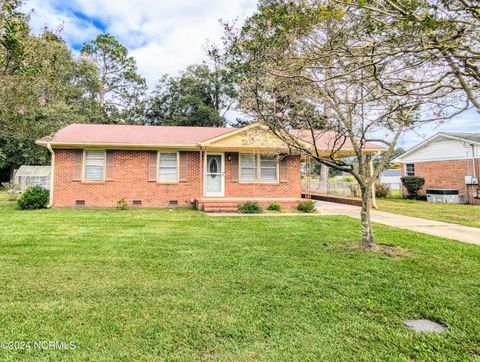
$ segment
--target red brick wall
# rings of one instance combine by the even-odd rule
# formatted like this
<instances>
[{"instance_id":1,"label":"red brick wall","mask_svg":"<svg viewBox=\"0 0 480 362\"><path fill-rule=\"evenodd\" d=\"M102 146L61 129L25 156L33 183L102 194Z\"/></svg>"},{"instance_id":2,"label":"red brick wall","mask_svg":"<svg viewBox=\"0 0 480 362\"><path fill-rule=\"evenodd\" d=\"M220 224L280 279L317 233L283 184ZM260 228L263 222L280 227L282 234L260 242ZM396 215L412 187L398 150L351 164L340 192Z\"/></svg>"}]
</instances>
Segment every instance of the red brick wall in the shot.
<instances>
[{"instance_id":1,"label":"red brick wall","mask_svg":"<svg viewBox=\"0 0 480 362\"><path fill-rule=\"evenodd\" d=\"M249 183L235 182L231 180L231 163L228 159L228 153L226 153L225 166L225 198L232 198L301 198L301 184L300 161L300 156L288 156L287 161L287 165L288 182L272 183Z\"/></svg>"},{"instance_id":2,"label":"red brick wall","mask_svg":"<svg viewBox=\"0 0 480 362\"><path fill-rule=\"evenodd\" d=\"M469 175L473 175L472 166L472 160L451 160L447 161L441 161L423 162L415 163L415 175L420 176L425 178L425 185L422 190L424 194L427 188L449 188L458 189L462 192L466 192L466 188L464 182L464 176ZM402 176L405 175L405 165L402 165Z\"/></svg>"},{"instance_id":3,"label":"red brick wall","mask_svg":"<svg viewBox=\"0 0 480 362\"><path fill-rule=\"evenodd\" d=\"M423 162L415 163L415 175L420 176L425 178L425 184L420 194L425 194L427 188L445 188L458 189L463 194L467 195L473 193L475 186L466 187L464 177L468 175L473 176L473 163L471 159L466 160L455 160L441 161ZM405 175L405 166L403 163L402 168L402 176ZM480 161L477 159L478 165L478 169L480 169Z\"/></svg>"},{"instance_id":4,"label":"red brick wall","mask_svg":"<svg viewBox=\"0 0 480 362\"><path fill-rule=\"evenodd\" d=\"M179 206L190 206L190 200L202 197L203 193L203 176L200 170L200 161L199 152L187 152L188 164L187 181L169 184L148 181L148 169L149 153L145 151L114 151L113 181L100 182L85 182L73 180L73 150L56 149L55 154L53 200L53 207L75 207L75 200L85 200L86 207L115 207L118 199L124 198L131 204L132 200L142 200L142 207L167 207L170 200L178 200ZM225 160L225 198L299 198L301 194L300 167L300 156L290 156L288 162L288 182L275 184L244 184L231 181L231 164L227 156Z\"/></svg>"}]
</instances>

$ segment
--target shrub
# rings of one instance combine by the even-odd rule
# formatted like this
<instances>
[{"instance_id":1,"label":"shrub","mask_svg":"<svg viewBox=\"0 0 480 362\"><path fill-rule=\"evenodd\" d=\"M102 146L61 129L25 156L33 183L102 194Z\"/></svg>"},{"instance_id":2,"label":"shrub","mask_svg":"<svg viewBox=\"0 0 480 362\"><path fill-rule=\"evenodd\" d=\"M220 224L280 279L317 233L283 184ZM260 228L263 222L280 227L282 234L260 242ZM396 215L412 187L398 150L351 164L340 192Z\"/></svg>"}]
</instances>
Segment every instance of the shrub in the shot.
<instances>
[{"instance_id":1,"label":"shrub","mask_svg":"<svg viewBox=\"0 0 480 362\"><path fill-rule=\"evenodd\" d=\"M301 212L309 213L314 211L316 209L315 204L313 201L309 200L308 201L304 201L299 203L297 206L297 210Z\"/></svg>"},{"instance_id":2,"label":"shrub","mask_svg":"<svg viewBox=\"0 0 480 362\"><path fill-rule=\"evenodd\" d=\"M402 176L401 179L402 184L407 190L408 194L407 198L414 199L412 198L418 199L418 191L424 186L425 180L423 177L413 176Z\"/></svg>"},{"instance_id":3,"label":"shrub","mask_svg":"<svg viewBox=\"0 0 480 362\"><path fill-rule=\"evenodd\" d=\"M339 181L342 182L346 182L355 183L358 181L352 176L342 176Z\"/></svg>"},{"instance_id":4,"label":"shrub","mask_svg":"<svg viewBox=\"0 0 480 362\"><path fill-rule=\"evenodd\" d=\"M281 211L281 205L277 203L271 203L267 208L267 210L272 211Z\"/></svg>"},{"instance_id":5,"label":"shrub","mask_svg":"<svg viewBox=\"0 0 480 362\"><path fill-rule=\"evenodd\" d=\"M24 192L18 200L17 203L20 209L25 210L30 210L44 208L46 207L48 202L49 195L49 191L40 186L31 186Z\"/></svg>"},{"instance_id":6,"label":"shrub","mask_svg":"<svg viewBox=\"0 0 480 362\"><path fill-rule=\"evenodd\" d=\"M390 188L388 184L383 184L379 182L378 181L375 185L375 196L379 198L386 198L390 196Z\"/></svg>"},{"instance_id":7,"label":"shrub","mask_svg":"<svg viewBox=\"0 0 480 362\"><path fill-rule=\"evenodd\" d=\"M262 211L262 209L260 205L256 202L244 202L246 203L241 203L237 205L237 208L239 212L243 213L252 214L257 213L261 213Z\"/></svg>"},{"instance_id":8,"label":"shrub","mask_svg":"<svg viewBox=\"0 0 480 362\"><path fill-rule=\"evenodd\" d=\"M117 201L117 209L120 210L124 210L128 209L129 206L127 201L123 198Z\"/></svg>"}]
</instances>

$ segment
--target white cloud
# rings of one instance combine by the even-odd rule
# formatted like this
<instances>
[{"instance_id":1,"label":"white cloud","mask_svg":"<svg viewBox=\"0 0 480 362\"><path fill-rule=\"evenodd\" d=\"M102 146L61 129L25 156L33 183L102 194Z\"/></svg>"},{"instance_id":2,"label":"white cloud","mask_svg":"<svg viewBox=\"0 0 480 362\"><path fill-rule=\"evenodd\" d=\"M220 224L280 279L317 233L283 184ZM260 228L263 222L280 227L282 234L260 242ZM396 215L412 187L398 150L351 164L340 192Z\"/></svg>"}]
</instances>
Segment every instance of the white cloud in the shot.
<instances>
[{"instance_id":1,"label":"white cloud","mask_svg":"<svg viewBox=\"0 0 480 362\"><path fill-rule=\"evenodd\" d=\"M80 44L93 38L99 33L99 30L89 22L79 18L68 12L55 9L52 2L37 0L32 0L24 5L25 10L28 11L33 10L30 23L34 31L39 31L46 26L51 29L55 29L62 28L61 35L66 39L69 44Z\"/></svg>"},{"instance_id":2,"label":"white cloud","mask_svg":"<svg viewBox=\"0 0 480 362\"><path fill-rule=\"evenodd\" d=\"M256 9L256 0L159 0L117 0L113 1L73 0L67 2L60 0L31 0L24 5L26 9L35 8L32 18L33 29L37 31L47 24L51 27L57 27L63 23L63 36L73 48L92 39L104 29L115 36L129 48L131 54L136 58L140 73L146 78L150 88L154 85L160 76L165 73L176 73L188 65L202 61L205 57L203 46L207 39L219 42L223 32L219 19L231 21L237 18L243 19Z\"/></svg>"},{"instance_id":3,"label":"white cloud","mask_svg":"<svg viewBox=\"0 0 480 362\"><path fill-rule=\"evenodd\" d=\"M404 134L399 141L399 145L405 149L408 149L429 138L439 132L473 132L480 133L480 115L476 110L472 109L442 123L436 122L430 122L414 130L415 131L410 130L404 133Z\"/></svg>"},{"instance_id":4,"label":"white cloud","mask_svg":"<svg viewBox=\"0 0 480 362\"><path fill-rule=\"evenodd\" d=\"M205 58L203 47L207 39L218 43L224 31L218 20L231 21L237 18L241 21L256 9L256 0L114 0L107 1L88 0L29 0L23 7L27 10L36 9L30 18L33 30L38 31L46 25L53 29L63 25L63 36L71 47L77 47L83 43L93 39L104 30L116 36L130 51L137 61L140 73L146 78L151 89L159 78L164 73L174 74L183 69L188 65L200 62ZM439 131L480 132L480 114L471 110L440 126L434 123L428 124L418 130L406 132L398 144L403 147L408 148Z\"/></svg>"}]
</instances>

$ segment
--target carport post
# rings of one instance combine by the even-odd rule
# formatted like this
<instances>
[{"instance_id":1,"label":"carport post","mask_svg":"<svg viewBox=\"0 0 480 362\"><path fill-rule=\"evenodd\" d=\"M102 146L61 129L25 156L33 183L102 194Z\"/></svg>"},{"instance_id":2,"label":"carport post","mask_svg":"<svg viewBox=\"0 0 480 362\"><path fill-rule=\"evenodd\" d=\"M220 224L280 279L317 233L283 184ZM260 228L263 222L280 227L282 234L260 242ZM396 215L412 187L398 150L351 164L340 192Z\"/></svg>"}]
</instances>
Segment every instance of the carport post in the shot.
<instances>
[{"instance_id":1,"label":"carport post","mask_svg":"<svg viewBox=\"0 0 480 362\"><path fill-rule=\"evenodd\" d=\"M375 194L375 180L373 183L372 181L371 192L372 207L376 209L377 207L376 199ZM369 157L368 166L370 177L374 176L373 175L373 166L372 157Z\"/></svg>"}]
</instances>

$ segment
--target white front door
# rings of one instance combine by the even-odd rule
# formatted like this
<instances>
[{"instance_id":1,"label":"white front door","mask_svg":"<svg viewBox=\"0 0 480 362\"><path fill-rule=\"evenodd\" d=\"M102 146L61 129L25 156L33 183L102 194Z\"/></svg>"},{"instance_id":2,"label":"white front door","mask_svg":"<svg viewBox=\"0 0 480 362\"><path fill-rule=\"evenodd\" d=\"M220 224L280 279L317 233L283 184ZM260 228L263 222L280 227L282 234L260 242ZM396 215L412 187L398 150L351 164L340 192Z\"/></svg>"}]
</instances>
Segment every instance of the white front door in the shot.
<instances>
[{"instance_id":1,"label":"white front door","mask_svg":"<svg viewBox=\"0 0 480 362\"><path fill-rule=\"evenodd\" d=\"M211 154L207 153L205 161L205 196L224 196L224 154Z\"/></svg>"}]
</instances>

